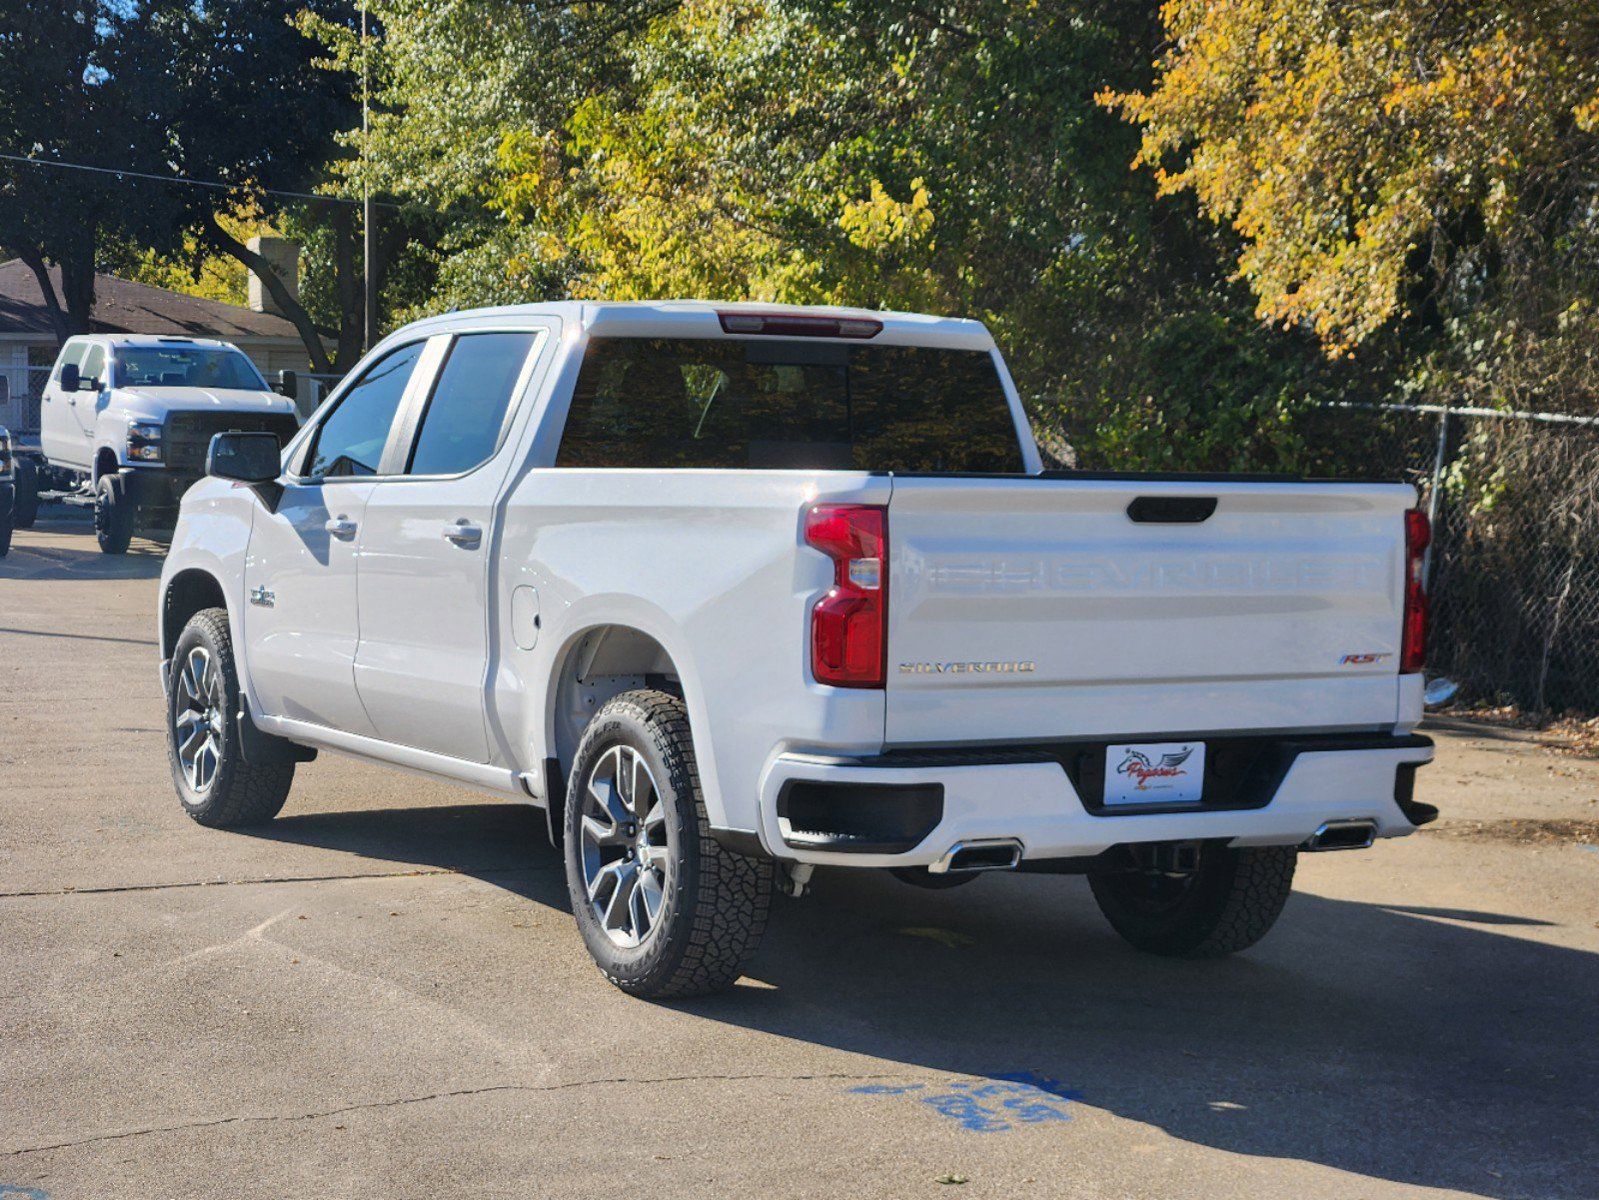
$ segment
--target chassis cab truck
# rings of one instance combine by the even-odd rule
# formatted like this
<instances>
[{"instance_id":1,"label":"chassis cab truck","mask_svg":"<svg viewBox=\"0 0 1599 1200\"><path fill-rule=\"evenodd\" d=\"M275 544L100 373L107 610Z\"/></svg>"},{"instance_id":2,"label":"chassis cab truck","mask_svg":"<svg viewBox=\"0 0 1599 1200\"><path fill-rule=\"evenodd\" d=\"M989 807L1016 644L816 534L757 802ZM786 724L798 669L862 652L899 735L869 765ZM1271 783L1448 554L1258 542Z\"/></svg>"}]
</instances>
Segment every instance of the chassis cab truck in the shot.
<instances>
[{"instance_id":1,"label":"chassis cab truck","mask_svg":"<svg viewBox=\"0 0 1599 1200\"><path fill-rule=\"evenodd\" d=\"M1147 952L1195 957L1245 950L1279 917L1301 852L1361 848L1411 832L1437 814L1411 794L1432 743L1419 735L1426 611L1419 568L1428 528L1401 484L1045 471L1005 364L981 324L912 314L681 302L543 305L451 314L402 328L377 347L282 450L268 433L223 433L210 440L209 478L186 493L160 587L159 629L172 777L184 809L218 828L271 819L287 799L297 764L320 749L354 755L540 806L562 851L577 926L603 974L631 993L662 998L726 987L760 939L774 892L801 893L814 867L891 871L910 884L947 887L985 871L1084 873L1113 928Z\"/></svg>"},{"instance_id":2,"label":"chassis cab truck","mask_svg":"<svg viewBox=\"0 0 1599 1200\"><path fill-rule=\"evenodd\" d=\"M230 430L267 432L286 443L300 426L292 401L273 393L248 357L229 343L202 339L122 335L72 337L64 345L41 396L40 451L56 480L75 486L93 501L99 547L111 555L125 552L134 533L172 525L183 492L204 474L205 455L213 433Z\"/></svg>"}]
</instances>

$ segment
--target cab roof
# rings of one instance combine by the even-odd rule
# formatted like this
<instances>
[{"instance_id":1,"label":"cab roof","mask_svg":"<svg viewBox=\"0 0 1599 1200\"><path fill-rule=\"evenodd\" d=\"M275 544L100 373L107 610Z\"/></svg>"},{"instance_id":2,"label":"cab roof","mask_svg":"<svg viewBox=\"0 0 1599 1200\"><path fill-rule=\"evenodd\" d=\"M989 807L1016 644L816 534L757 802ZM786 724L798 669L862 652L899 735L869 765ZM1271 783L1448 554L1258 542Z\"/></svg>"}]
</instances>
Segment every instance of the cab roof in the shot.
<instances>
[{"instance_id":1,"label":"cab roof","mask_svg":"<svg viewBox=\"0 0 1599 1200\"><path fill-rule=\"evenodd\" d=\"M593 336L710 338L757 336L809 336L868 344L916 345L992 351L994 342L983 323L970 319L836 306L808 306L739 301L678 300L650 301L567 301L463 310L426 319L407 329L415 334L442 333L483 324L505 323L520 318L555 317L577 325ZM779 327L762 333L726 328L722 318L742 316L872 323L881 327L875 334L831 337L825 332L796 333Z\"/></svg>"}]
</instances>

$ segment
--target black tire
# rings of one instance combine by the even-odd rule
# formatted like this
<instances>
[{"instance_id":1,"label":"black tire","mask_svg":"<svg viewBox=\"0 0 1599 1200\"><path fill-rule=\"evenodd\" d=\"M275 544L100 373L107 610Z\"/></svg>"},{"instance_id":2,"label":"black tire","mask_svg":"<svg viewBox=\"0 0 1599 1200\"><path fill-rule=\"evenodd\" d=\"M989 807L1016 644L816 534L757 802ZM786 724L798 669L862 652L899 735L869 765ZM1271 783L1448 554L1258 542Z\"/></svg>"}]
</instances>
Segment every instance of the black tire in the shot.
<instances>
[{"instance_id":1,"label":"black tire","mask_svg":"<svg viewBox=\"0 0 1599 1200\"><path fill-rule=\"evenodd\" d=\"M974 880L979 872L961 872L936 874L923 867L902 867L890 869L893 876L906 884L927 890L946 890L961 886Z\"/></svg>"},{"instance_id":2,"label":"black tire","mask_svg":"<svg viewBox=\"0 0 1599 1200\"><path fill-rule=\"evenodd\" d=\"M191 618L176 642L169 670L167 706L168 757L174 783L185 811L198 823L213 828L234 828L270 821L282 809L292 785L295 763L289 757L267 762L245 761L237 719L241 702L226 610L215 608L200 611ZM209 778L193 779L183 759L184 745L178 722L191 707L196 690L184 679L195 651L203 651L209 667L200 691L212 697L221 718L204 724L215 740L215 763Z\"/></svg>"},{"instance_id":3,"label":"black tire","mask_svg":"<svg viewBox=\"0 0 1599 1200\"><path fill-rule=\"evenodd\" d=\"M1221 957L1251 947L1273 927L1290 894L1297 857L1296 847L1229 848L1207 844L1201 851L1198 870L1181 877L1138 871L1094 873L1088 878L1097 903L1112 927L1127 941L1141 950L1164 956L1195 958Z\"/></svg>"},{"instance_id":4,"label":"black tire","mask_svg":"<svg viewBox=\"0 0 1599 1200\"><path fill-rule=\"evenodd\" d=\"M0 507L0 559L6 558L11 547L13 526L12 513Z\"/></svg>"},{"instance_id":5,"label":"black tire","mask_svg":"<svg viewBox=\"0 0 1599 1200\"><path fill-rule=\"evenodd\" d=\"M134 533L136 517L136 507L128 495L124 481L116 474L101 475L96 485L96 502L94 510L94 524L100 550L109 555L123 555L128 549Z\"/></svg>"},{"instance_id":6,"label":"black tire","mask_svg":"<svg viewBox=\"0 0 1599 1200\"><path fill-rule=\"evenodd\" d=\"M18 529L31 529L36 521L38 509L38 474L36 466L29 459L18 460L16 471L15 494L12 525Z\"/></svg>"},{"instance_id":7,"label":"black tire","mask_svg":"<svg viewBox=\"0 0 1599 1200\"><path fill-rule=\"evenodd\" d=\"M618 987L635 996L658 999L708 994L730 987L761 940L774 891L774 863L733 853L713 839L704 807L685 707L679 698L660 691L640 690L619 695L600 708L584 732L570 774L564 818L564 851L572 908L587 948L603 974ZM602 923L585 883L585 846L582 824L589 784L617 748L634 751L649 770L649 792L663 807L666 863L660 908L635 946L618 944ZM594 853L623 853L619 848Z\"/></svg>"}]
</instances>

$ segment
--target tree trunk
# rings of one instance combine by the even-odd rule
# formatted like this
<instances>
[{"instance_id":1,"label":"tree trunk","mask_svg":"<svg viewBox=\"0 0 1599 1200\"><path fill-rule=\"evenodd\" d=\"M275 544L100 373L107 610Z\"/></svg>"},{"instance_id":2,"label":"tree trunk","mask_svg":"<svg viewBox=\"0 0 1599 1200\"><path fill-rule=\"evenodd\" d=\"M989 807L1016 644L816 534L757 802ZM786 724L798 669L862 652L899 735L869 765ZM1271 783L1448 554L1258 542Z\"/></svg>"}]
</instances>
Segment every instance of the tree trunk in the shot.
<instances>
[{"instance_id":1,"label":"tree trunk","mask_svg":"<svg viewBox=\"0 0 1599 1200\"><path fill-rule=\"evenodd\" d=\"M364 291L356 262L356 236L352 206L336 205L332 219L335 259L335 277L340 313L340 326L335 362L335 370L348 372L361 358L364 324Z\"/></svg>"},{"instance_id":2,"label":"tree trunk","mask_svg":"<svg viewBox=\"0 0 1599 1200\"><path fill-rule=\"evenodd\" d=\"M267 260L227 233L209 214L202 225L202 234L211 245L240 262L259 279L296 329L306 350L313 372L323 374L330 373L331 368L325 345L311 317L271 267Z\"/></svg>"}]
</instances>

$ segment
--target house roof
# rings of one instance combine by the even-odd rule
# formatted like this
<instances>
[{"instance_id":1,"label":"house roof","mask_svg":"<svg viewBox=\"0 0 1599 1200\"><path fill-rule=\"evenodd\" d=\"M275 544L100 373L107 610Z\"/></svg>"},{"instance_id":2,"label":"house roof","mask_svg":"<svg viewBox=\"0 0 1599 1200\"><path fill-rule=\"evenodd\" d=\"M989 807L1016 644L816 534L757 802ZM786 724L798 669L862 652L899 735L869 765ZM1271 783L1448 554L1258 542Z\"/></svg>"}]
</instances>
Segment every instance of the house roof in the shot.
<instances>
[{"instance_id":1,"label":"house roof","mask_svg":"<svg viewBox=\"0 0 1599 1200\"><path fill-rule=\"evenodd\" d=\"M282 338L300 342L294 325L283 317L98 273L95 278L95 300L89 332L218 337L227 341L240 338ZM0 334L33 334L54 338L54 329L34 272L18 258L0 264ZM60 269L52 266L49 272L59 294Z\"/></svg>"}]
</instances>

